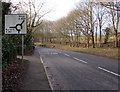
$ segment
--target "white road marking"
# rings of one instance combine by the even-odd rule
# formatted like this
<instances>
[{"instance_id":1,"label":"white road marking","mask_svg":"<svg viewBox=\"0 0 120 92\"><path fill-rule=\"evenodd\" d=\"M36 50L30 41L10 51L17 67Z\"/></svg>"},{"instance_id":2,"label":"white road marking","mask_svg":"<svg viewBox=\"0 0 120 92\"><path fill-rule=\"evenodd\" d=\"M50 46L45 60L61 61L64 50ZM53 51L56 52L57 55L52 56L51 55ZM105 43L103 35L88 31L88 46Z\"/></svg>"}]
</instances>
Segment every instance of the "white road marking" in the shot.
<instances>
[{"instance_id":1,"label":"white road marking","mask_svg":"<svg viewBox=\"0 0 120 92\"><path fill-rule=\"evenodd\" d=\"M101 67L97 67L100 69L107 72L120 77L120 75L111 71L108 70Z\"/></svg>"},{"instance_id":2,"label":"white road marking","mask_svg":"<svg viewBox=\"0 0 120 92\"><path fill-rule=\"evenodd\" d=\"M80 62L87 63L87 62L83 60L79 60L82 61Z\"/></svg>"},{"instance_id":3,"label":"white road marking","mask_svg":"<svg viewBox=\"0 0 120 92\"><path fill-rule=\"evenodd\" d=\"M69 58L70 55L64 53L64 55L68 56Z\"/></svg>"},{"instance_id":4,"label":"white road marking","mask_svg":"<svg viewBox=\"0 0 120 92\"><path fill-rule=\"evenodd\" d=\"M46 70L44 62L41 56L40 57L40 59L43 65L43 67L45 71L45 73L47 77L50 87L52 91L53 92L54 90L52 86L52 84L50 80L50 76L49 78L50 75L48 75L47 70ZM40 55L40 51L39 54Z\"/></svg>"},{"instance_id":5,"label":"white road marking","mask_svg":"<svg viewBox=\"0 0 120 92\"><path fill-rule=\"evenodd\" d=\"M59 53L48 53L52 55L57 55Z\"/></svg>"},{"instance_id":6,"label":"white road marking","mask_svg":"<svg viewBox=\"0 0 120 92\"><path fill-rule=\"evenodd\" d=\"M74 59L79 61L79 59L75 57L73 57Z\"/></svg>"},{"instance_id":7,"label":"white road marking","mask_svg":"<svg viewBox=\"0 0 120 92\"><path fill-rule=\"evenodd\" d=\"M41 56L40 59L42 64L43 64L43 60Z\"/></svg>"},{"instance_id":8,"label":"white road marking","mask_svg":"<svg viewBox=\"0 0 120 92\"><path fill-rule=\"evenodd\" d=\"M52 53L53 55L57 55L59 53Z\"/></svg>"},{"instance_id":9,"label":"white road marking","mask_svg":"<svg viewBox=\"0 0 120 92\"><path fill-rule=\"evenodd\" d=\"M88 63L86 61L78 59L79 58L73 57L75 60L80 61L84 63Z\"/></svg>"}]
</instances>

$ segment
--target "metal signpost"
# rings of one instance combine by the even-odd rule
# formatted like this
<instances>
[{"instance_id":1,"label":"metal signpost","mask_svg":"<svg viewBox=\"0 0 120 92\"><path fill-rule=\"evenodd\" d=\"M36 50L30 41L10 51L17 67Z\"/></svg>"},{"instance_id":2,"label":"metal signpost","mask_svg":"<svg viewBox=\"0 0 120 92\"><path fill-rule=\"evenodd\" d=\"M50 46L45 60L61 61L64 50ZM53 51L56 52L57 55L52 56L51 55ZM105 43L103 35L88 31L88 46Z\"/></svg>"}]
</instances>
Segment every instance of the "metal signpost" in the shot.
<instances>
[{"instance_id":1,"label":"metal signpost","mask_svg":"<svg viewBox=\"0 0 120 92\"><path fill-rule=\"evenodd\" d=\"M22 60L23 62L24 50L24 36L27 32L27 25L26 21L27 15L25 14L13 14L9 15L5 15L5 34L13 34L22 35Z\"/></svg>"}]
</instances>

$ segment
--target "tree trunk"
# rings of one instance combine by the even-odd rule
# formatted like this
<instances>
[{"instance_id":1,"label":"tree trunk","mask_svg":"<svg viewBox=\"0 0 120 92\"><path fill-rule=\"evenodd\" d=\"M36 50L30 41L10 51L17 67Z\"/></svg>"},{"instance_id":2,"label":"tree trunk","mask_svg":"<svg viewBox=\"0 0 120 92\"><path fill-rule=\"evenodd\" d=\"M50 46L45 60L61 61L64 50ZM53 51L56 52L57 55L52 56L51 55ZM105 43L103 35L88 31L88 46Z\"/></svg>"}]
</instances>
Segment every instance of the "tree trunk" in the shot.
<instances>
[{"instance_id":1,"label":"tree trunk","mask_svg":"<svg viewBox=\"0 0 120 92\"><path fill-rule=\"evenodd\" d=\"M100 36L99 43L99 47L101 47L101 43L102 37L101 29L101 25L100 28Z\"/></svg>"},{"instance_id":2,"label":"tree trunk","mask_svg":"<svg viewBox=\"0 0 120 92\"><path fill-rule=\"evenodd\" d=\"M118 47L118 39L117 30L115 30L116 34L115 32L115 47Z\"/></svg>"},{"instance_id":3,"label":"tree trunk","mask_svg":"<svg viewBox=\"0 0 120 92\"><path fill-rule=\"evenodd\" d=\"M89 37L87 37L87 46L89 49Z\"/></svg>"},{"instance_id":4,"label":"tree trunk","mask_svg":"<svg viewBox=\"0 0 120 92\"><path fill-rule=\"evenodd\" d=\"M94 49L95 47L94 38L94 34L92 29L91 31L92 35L92 43Z\"/></svg>"},{"instance_id":5,"label":"tree trunk","mask_svg":"<svg viewBox=\"0 0 120 92\"><path fill-rule=\"evenodd\" d=\"M96 35L95 33L96 41L96 48L97 46L97 39L98 41L97 36L97 26L96 28Z\"/></svg>"}]
</instances>

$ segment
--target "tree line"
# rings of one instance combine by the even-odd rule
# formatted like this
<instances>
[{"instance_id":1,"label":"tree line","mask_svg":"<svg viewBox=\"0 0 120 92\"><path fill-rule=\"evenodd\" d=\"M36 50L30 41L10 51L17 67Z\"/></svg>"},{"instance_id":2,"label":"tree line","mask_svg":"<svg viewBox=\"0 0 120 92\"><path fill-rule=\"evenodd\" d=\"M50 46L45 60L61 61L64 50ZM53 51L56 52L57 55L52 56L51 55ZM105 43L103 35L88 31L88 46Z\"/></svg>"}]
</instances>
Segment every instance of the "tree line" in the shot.
<instances>
[{"instance_id":1,"label":"tree line","mask_svg":"<svg viewBox=\"0 0 120 92\"><path fill-rule=\"evenodd\" d=\"M114 47L118 47L120 46L119 41L120 41L118 28L120 13L120 2L115 2L98 2L97 3L93 2L80 2L77 6L76 4L76 8L70 12L67 16L60 19L56 21L48 21L44 20L36 32L37 35L34 38L34 39L43 43L48 42L52 43L67 44L73 47L80 47L84 42L84 46L89 48L90 47L92 46L92 48L99 47L103 47L103 44L106 44L108 41L109 36L113 36L114 40L113 38Z\"/></svg>"}]
</instances>

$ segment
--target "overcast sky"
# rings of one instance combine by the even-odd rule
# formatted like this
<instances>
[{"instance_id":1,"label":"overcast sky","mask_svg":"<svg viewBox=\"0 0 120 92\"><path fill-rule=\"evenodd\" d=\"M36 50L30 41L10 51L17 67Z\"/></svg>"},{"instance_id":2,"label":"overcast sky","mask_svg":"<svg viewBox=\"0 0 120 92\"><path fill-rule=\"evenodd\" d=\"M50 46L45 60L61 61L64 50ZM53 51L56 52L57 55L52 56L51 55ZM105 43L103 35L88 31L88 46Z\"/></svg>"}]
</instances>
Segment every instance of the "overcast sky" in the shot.
<instances>
[{"instance_id":1,"label":"overcast sky","mask_svg":"<svg viewBox=\"0 0 120 92\"><path fill-rule=\"evenodd\" d=\"M74 9L76 5L77 4L81 1L85 1L83 0L35 0L36 1L36 4L39 4L41 2L39 1L44 1L45 3L44 7L43 7L45 11L47 11L51 9L53 10L48 14L45 16L44 15L44 19L46 19L52 21L56 20L67 15L70 11ZM30 1L28 0L3 0L6 1L10 1L14 4L18 3L20 1L24 1L25 2ZM96 0L99 1L113 1L111 0ZM89 1L93 1L95 0L91 0ZM34 1L34 0L29 0L32 1Z\"/></svg>"},{"instance_id":2,"label":"overcast sky","mask_svg":"<svg viewBox=\"0 0 120 92\"><path fill-rule=\"evenodd\" d=\"M80 2L82 0L46 0L49 7L53 9L51 13L46 16L46 19L53 20L55 20L67 15L70 11L74 9L76 4Z\"/></svg>"},{"instance_id":3,"label":"overcast sky","mask_svg":"<svg viewBox=\"0 0 120 92\"><path fill-rule=\"evenodd\" d=\"M52 11L48 14L45 16L44 15L44 19L46 19L52 21L56 20L67 15L71 10L75 8L75 5L81 1L82 0L44 0L46 3L44 7L44 8L49 10L52 9ZM13 4L18 3L18 1L28 1L26 0L10 0ZM35 0L37 5L39 3L40 3L41 0Z\"/></svg>"}]
</instances>

